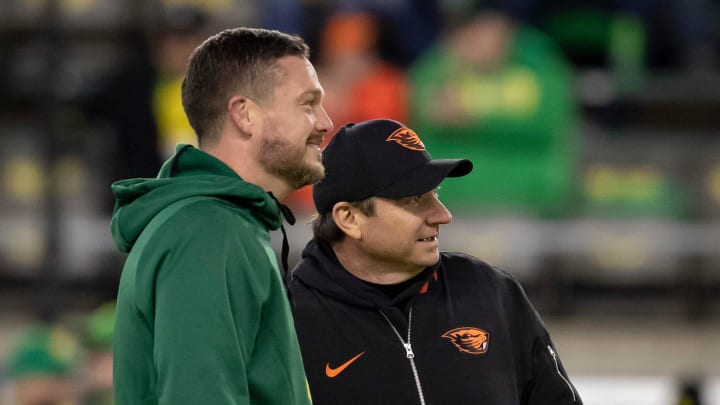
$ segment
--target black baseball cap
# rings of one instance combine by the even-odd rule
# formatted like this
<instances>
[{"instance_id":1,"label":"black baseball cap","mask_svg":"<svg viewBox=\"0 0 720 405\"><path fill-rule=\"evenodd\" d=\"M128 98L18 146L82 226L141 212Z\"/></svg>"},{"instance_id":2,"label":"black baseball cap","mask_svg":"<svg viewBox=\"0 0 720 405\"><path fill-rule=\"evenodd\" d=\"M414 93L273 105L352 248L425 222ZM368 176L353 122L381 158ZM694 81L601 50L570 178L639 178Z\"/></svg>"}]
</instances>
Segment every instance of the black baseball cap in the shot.
<instances>
[{"instance_id":1,"label":"black baseball cap","mask_svg":"<svg viewBox=\"0 0 720 405\"><path fill-rule=\"evenodd\" d=\"M447 177L460 177L470 173L473 167L472 162L467 159L431 159L422 142L415 132L401 123L390 119L376 119L357 123L350 123L340 128L323 151L322 158L326 173L325 178L313 187L313 197L317 212L323 214L330 212L335 204L340 201L355 202L374 196L393 198L400 198L423 194L435 188Z\"/></svg>"}]
</instances>

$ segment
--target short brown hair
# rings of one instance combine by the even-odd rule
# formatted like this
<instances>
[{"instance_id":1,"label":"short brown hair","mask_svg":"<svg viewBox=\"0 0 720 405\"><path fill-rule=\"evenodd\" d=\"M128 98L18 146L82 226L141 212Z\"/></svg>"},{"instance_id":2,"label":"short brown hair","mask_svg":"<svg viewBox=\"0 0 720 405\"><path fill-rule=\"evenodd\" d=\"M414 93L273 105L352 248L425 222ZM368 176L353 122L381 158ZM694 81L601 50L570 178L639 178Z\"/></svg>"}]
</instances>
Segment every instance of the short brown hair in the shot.
<instances>
[{"instance_id":1,"label":"short brown hair","mask_svg":"<svg viewBox=\"0 0 720 405\"><path fill-rule=\"evenodd\" d=\"M323 214L319 214L313 219L312 223L313 235L316 240L324 242L331 243L342 241L346 235L337 225L334 221L331 211ZM374 196L363 200L351 203L351 204L357 208L364 214L370 216L375 213Z\"/></svg>"},{"instance_id":2,"label":"short brown hair","mask_svg":"<svg viewBox=\"0 0 720 405\"><path fill-rule=\"evenodd\" d=\"M277 60L288 55L309 58L309 46L299 37L272 30L242 27L223 30L204 41L190 56L186 76L182 84L182 102L189 122L196 133L199 141L216 137L219 132L227 101L238 91L259 102L270 101L275 82L274 67Z\"/></svg>"}]
</instances>

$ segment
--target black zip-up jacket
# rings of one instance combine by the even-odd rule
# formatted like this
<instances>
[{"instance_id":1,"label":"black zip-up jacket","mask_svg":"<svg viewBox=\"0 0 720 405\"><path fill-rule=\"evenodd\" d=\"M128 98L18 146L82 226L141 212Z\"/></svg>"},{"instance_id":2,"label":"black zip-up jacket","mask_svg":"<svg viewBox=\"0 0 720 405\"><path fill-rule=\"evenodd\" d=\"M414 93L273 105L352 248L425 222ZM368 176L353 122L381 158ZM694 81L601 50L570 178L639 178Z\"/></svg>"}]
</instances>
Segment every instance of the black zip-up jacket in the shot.
<instances>
[{"instance_id":1,"label":"black zip-up jacket","mask_svg":"<svg viewBox=\"0 0 720 405\"><path fill-rule=\"evenodd\" d=\"M563 405L582 404L580 397L570 382L543 323L516 279L506 272L496 269L469 255L443 252L438 264L424 270L392 298L381 290L358 279L342 268L329 246L311 241L306 247L289 285L297 331L314 405L415 405Z\"/></svg>"}]
</instances>

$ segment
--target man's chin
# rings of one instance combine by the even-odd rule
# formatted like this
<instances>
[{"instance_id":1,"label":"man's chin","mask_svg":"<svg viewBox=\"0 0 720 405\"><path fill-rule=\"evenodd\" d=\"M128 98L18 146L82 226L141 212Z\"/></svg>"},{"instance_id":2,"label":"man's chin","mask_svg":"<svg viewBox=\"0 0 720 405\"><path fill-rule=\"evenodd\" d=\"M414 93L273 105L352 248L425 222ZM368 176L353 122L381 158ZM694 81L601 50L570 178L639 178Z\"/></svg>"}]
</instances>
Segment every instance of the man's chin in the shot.
<instances>
[{"instance_id":1,"label":"man's chin","mask_svg":"<svg viewBox=\"0 0 720 405\"><path fill-rule=\"evenodd\" d=\"M308 184L314 184L322 180L325 176L325 169L323 165L321 160L316 160L318 161L313 161L309 162L306 166L306 170L309 178L312 178L312 182Z\"/></svg>"},{"instance_id":2,"label":"man's chin","mask_svg":"<svg viewBox=\"0 0 720 405\"><path fill-rule=\"evenodd\" d=\"M307 165L304 169L302 175L288 179L295 189L298 189L308 185L316 184L324 178L325 172L324 167L319 162L314 165Z\"/></svg>"}]
</instances>

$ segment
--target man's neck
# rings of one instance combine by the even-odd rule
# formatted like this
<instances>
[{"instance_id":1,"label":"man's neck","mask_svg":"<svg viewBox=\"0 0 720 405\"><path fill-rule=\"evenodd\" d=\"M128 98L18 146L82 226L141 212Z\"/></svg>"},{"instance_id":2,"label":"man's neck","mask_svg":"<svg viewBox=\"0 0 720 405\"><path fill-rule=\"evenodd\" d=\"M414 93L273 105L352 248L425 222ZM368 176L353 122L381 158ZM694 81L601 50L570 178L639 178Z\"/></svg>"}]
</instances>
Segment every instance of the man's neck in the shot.
<instances>
[{"instance_id":1,"label":"man's neck","mask_svg":"<svg viewBox=\"0 0 720 405\"><path fill-rule=\"evenodd\" d=\"M286 182L268 173L250 153L239 145L223 145L219 143L212 146L202 149L207 153L213 156L224 163L234 171L246 182L254 184L271 193L280 201L284 200L292 190Z\"/></svg>"},{"instance_id":2,"label":"man's neck","mask_svg":"<svg viewBox=\"0 0 720 405\"><path fill-rule=\"evenodd\" d=\"M385 265L381 263L372 263L362 255L358 254L357 248L350 245L354 242L345 240L332 245L333 250L338 260L344 269L359 279L371 283L384 285L401 283L410 279L422 272L423 268L414 268L410 265L400 268L399 266Z\"/></svg>"}]
</instances>

